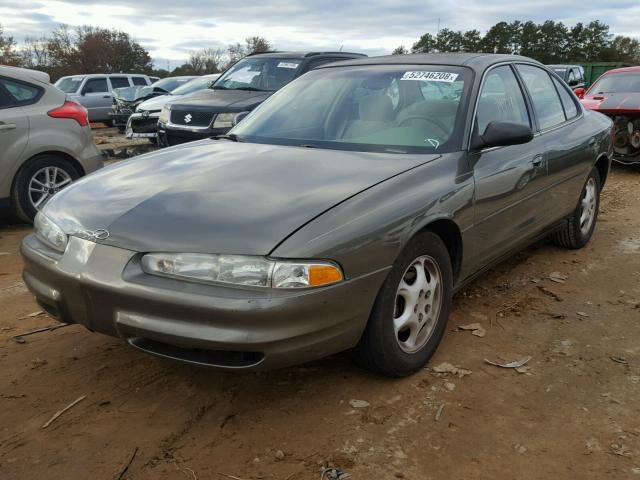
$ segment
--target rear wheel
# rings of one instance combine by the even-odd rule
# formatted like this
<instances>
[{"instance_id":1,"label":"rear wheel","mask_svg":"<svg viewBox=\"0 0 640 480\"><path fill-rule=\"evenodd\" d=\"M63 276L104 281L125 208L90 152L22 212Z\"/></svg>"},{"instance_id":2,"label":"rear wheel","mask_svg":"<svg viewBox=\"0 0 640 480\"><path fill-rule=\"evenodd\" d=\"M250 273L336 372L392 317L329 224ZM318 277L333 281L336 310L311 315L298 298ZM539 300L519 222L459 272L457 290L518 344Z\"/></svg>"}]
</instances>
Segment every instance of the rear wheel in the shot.
<instances>
[{"instance_id":1,"label":"rear wheel","mask_svg":"<svg viewBox=\"0 0 640 480\"><path fill-rule=\"evenodd\" d=\"M584 247L590 240L596 225L600 198L600 178L598 170L594 168L587 179L580 196L579 202L572 216L567 219L561 230L553 234L552 239L554 243L562 247L576 249Z\"/></svg>"},{"instance_id":2,"label":"rear wheel","mask_svg":"<svg viewBox=\"0 0 640 480\"><path fill-rule=\"evenodd\" d=\"M409 375L423 367L434 353L442 338L449 314L452 294L452 267L448 252L440 237L430 232L425 232L415 237L407 246L397 260L379 292L368 323L362 338L356 350L357 360L365 367L388 375L397 377Z\"/></svg>"},{"instance_id":3,"label":"rear wheel","mask_svg":"<svg viewBox=\"0 0 640 480\"><path fill-rule=\"evenodd\" d=\"M38 210L54 195L80 177L79 173L70 161L56 155L44 154L35 157L22 167L15 179L12 191L12 204L15 215L20 219L26 222L32 222Z\"/></svg>"}]
</instances>

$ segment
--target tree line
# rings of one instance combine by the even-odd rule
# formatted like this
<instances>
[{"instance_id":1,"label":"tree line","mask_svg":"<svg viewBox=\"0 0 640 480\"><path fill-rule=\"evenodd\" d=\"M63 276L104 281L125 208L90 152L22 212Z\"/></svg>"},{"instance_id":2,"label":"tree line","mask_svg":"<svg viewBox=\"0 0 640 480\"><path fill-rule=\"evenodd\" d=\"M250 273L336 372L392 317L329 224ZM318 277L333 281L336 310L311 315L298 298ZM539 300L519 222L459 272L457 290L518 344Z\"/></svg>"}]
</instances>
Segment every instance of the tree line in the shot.
<instances>
[{"instance_id":1,"label":"tree line","mask_svg":"<svg viewBox=\"0 0 640 480\"><path fill-rule=\"evenodd\" d=\"M622 62L632 64L640 64L640 42L632 37L611 35L609 26L598 20L586 24L580 23L570 26L550 20L538 24L532 21L497 22L483 35L477 30L459 31L443 28L435 35L428 33L421 36L413 45L410 50L403 45L395 49L393 54L448 52L473 52L513 54L528 56L546 64L563 63L608 62Z\"/></svg>"},{"instance_id":2,"label":"tree line","mask_svg":"<svg viewBox=\"0 0 640 480\"><path fill-rule=\"evenodd\" d=\"M171 71L155 68L149 52L137 42L127 33L119 30L88 26L81 26L73 30L62 24L48 35L38 38L28 37L20 44L11 36L5 34L0 24L0 64L23 67L48 72L53 82L63 76L90 73L107 73L130 72L141 73L163 77L170 75L200 75L220 72L248 54L270 51L272 47L269 41L262 37L256 36L247 38L244 43L229 45L226 49L218 48L208 48L190 53L189 60Z\"/></svg>"},{"instance_id":3,"label":"tree line","mask_svg":"<svg viewBox=\"0 0 640 480\"><path fill-rule=\"evenodd\" d=\"M163 77L169 75L200 75L219 72L249 54L271 51L273 47L267 39L259 36L247 37L244 43L236 43L224 48L207 48L189 53L188 61L172 70L155 69L148 51L125 32L114 29L86 26L71 29L63 24L47 35L39 38L29 37L19 44L12 36L6 35L0 24L0 64L20 66L48 72L54 81L61 76L85 73L106 73L129 72L144 73ZM497 22L483 35L477 30L458 31L443 27L436 35L425 33L409 49L403 46L394 49L393 54L448 52L481 52L525 55L544 63L578 63L604 61L640 64L640 42L635 38L610 34L610 27L597 19L587 24L579 23L569 27L552 19L538 24L530 21Z\"/></svg>"}]
</instances>

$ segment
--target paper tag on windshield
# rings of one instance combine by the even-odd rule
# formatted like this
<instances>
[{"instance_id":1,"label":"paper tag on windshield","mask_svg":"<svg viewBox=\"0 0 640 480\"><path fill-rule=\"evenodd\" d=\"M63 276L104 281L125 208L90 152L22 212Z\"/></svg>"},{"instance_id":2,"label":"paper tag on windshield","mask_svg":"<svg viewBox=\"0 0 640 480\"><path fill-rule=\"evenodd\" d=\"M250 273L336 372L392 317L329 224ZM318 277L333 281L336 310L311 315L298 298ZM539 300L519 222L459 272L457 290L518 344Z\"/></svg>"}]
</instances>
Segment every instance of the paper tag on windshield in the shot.
<instances>
[{"instance_id":1,"label":"paper tag on windshield","mask_svg":"<svg viewBox=\"0 0 640 480\"><path fill-rule=\"evenodd\" d=\"M403 74L400 80L411 80L428 81L445 82L449 83L453 82L457 79L458 75L457 73L445 72L417 71L408 71Z\"/></svg>"},{"instance_id":2,"label":"paper tag on windshield","mask_svg":"<svg viewBox=\"0 0 640 480\"><path fill-rule=\"evenodd\" d=\"M279 62L277 66L279 68L297 69L298 65L297 63L285 62Z\"/></svg>"}]
</instances>

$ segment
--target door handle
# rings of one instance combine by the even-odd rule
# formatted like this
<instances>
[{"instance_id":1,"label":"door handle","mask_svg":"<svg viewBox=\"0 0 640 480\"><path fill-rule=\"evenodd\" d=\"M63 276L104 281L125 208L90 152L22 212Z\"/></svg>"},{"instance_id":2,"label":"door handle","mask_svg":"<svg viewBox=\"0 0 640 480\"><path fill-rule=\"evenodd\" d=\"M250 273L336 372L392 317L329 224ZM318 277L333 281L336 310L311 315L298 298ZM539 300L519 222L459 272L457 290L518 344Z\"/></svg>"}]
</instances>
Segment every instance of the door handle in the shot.
<instances>
[{"instance_id":1,"label":"door handle","mask_svg":"<svg viewBox=\"0 0 640 480\"><path fill-rule=\"evenodd\" d=\"M535 168L539 167L543 164L544 160L544 156L540 154L539 154L533 157L532 164Z\"/></svg>"},{"instance_id":2,"label":"door handle","mask_svg":"<svg viewBox=\"0 0 640 480\"><path fill-rule=\"evenodd\" d=\"M5 130L12 130L16 128L16 124L10 124L0 123L0 131Z\"/></svg>"},{"instance_id":3,"label":"door handle","mask_svg":"<svg viewBox=\"0 0 640 480\"><path fill-rule=\"evenodd\" d=\"M102 97L106 99L107 98L111 98L111 96L110 95L106 95Z\"/></svg>"}]
</instances>

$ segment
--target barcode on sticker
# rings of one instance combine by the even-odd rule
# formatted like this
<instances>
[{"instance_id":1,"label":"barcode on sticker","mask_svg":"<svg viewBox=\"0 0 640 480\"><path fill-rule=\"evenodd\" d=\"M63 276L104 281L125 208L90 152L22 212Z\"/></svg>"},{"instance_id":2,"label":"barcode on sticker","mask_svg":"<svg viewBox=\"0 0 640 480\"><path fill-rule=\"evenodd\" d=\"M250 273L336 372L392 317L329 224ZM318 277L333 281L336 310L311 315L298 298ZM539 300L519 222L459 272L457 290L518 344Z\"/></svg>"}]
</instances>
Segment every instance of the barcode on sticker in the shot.
<instances>
[{"instance_id":1,"label":"barcode on sticker","mask_svg":"<svg viewBox=\"0 0 640 480\"><path fill-rule=\"evenodd\" d=\"M279 62L277 66L278 68L282 68L295 69L298 67L298 63L286 62Z\"/></svg>"},{"instance_id":2,"label":"barcode on sticker","mask_svg":"<svg viewBox=\"0 0 640 480\"><path fill-rule=\"evenodd\" d=\"M457 79L458 75L457 73L445 72L416 71L408 71L403 74L401 80L415 80L428 81L449 82L453 82Z\"/></svg>"}]
</instances>

